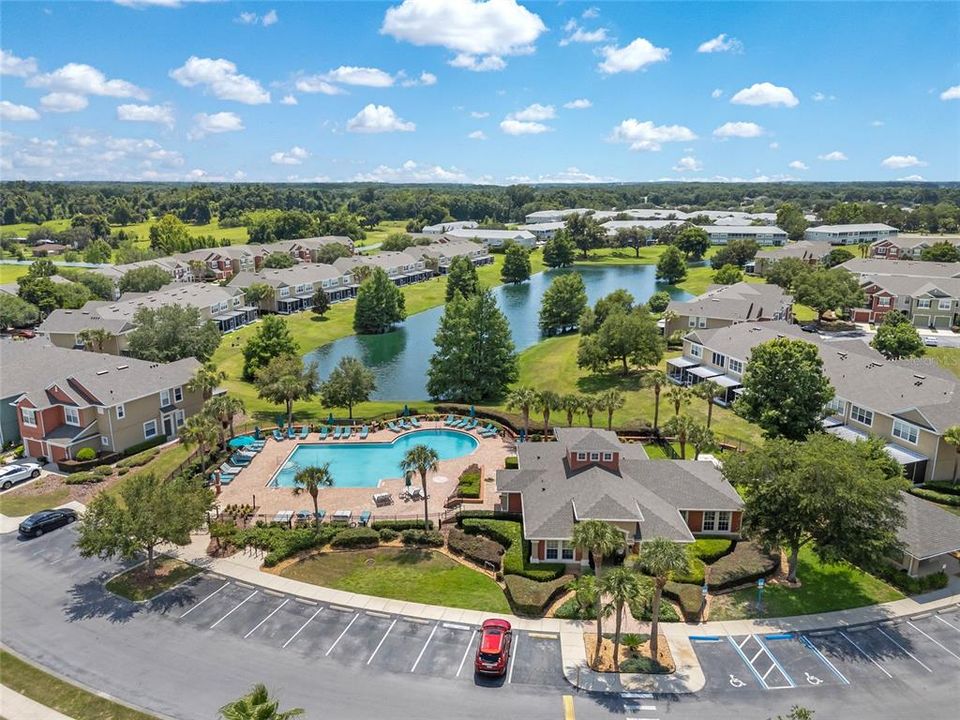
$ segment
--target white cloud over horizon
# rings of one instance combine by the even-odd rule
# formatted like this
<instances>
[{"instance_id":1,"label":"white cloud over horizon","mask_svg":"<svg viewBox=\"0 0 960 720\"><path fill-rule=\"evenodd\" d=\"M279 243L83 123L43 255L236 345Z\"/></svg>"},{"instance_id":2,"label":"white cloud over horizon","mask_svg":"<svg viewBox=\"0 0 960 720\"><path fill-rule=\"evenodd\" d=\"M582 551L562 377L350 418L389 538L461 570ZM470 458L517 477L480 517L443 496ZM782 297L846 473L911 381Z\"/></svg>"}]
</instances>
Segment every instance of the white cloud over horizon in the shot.
<instances>
[{"instance_id":1,"label":"white cloud over horizon","mask_svg":"<svg viewBox=\"0 0 960 720\"><path fill-rule=\"evenodd\" d=\"M212 114L200 113L193 116L193 126L188 134L188 139L195 140L200 139L209 134L216 134L241 131L245 129L241 118L233 112L220 112Z\"/></svg>"},{"instance_id":2,"label":"white cloud over horizon","mask_svg":"<svg viewBox=\"0 0 960 720\"><path fill-rule=\"evenodd\" d=\"M623 72L634 72L654 63L666 61L669 57L670 49L657 47L643 37L639 37L624 47L610 46L602 47L601 53L605 59L598 65L598 70L605 74L615 74Z\"/></svg>"},{"instance_id":3,"label":"white cloud over horizon","mask_svg":"<svg viewBox=\"0 0 960 720\"><path fill-rule=\"evenodd\" d=\"M268 104L271 100L270 93L256 80L238 72L236 64L223 58L214 59L191 56L182 66L170 71L169 76L184 87L191 87L201 86L216 98L223 100L229 100L251 105Z\"/></svg>"},{"instance_id":4,"label":"white cloud over horizon","mask_svg":"<svg viewBox=\"0 0 960 720\"><path fill-rule=\"evenodd\" d=\"M735 121L737 122L727 122L715 129L712 134L716 137L725 139L734 137L741 138L752 138L759 137L765 134L764 129L758 124L751 122Z\"/></svg>"},{"instance_id":5,"label":"white cloud over horizon","mask_svg":"<svg viewBox=\"0 0 960 720\"><path fill-rule=\"evenodd\" d=\"M789 88L775 85L768 82L754 84L737 92L729 101L733 104L737 104L753 106L762 106L767 105L775 107L780 106L791 108L799 105L799 100Z\"/></svg>"},{"instance_id":6,"label":"white cloud over horizon","mask_svg":"<svg viewBox=\"0 0 960 720\"><path fill-rule=\"evenodd\" d=\"M911 167L922 167L927 165L928 163L919 159L914 155L891 155L881 161L881 165L886 168L893 169L903 169Z\"/></svg>"},{"instance_id":7,"label":"white cloud over horizon","mask_svg":"<svg viewBox=\"0 0 960 720\"><path fill-rule=\"evenodd\" d=\"M347 122L347 130L352 133L373 134L392 132L413 132L417 126L412 122L407 122L400 118L390 106L372 104L366 106Z\"/></svg>"},{"instance_id":8,"label":"white cloud over horizon","mask_svg":"<svg viewBox=\"0 0 960 720\"><path fill-rule=\"evenodd\" d=\"M686 142L698 139L697 135L690 129L681 125L656 125L651 121L639 121L633 117L623 121L614 128L610 138L612 142L624 143L629 145L630 150L639 151L661 151L663 143L676 142Z\"/></svg>"}]
</instances>

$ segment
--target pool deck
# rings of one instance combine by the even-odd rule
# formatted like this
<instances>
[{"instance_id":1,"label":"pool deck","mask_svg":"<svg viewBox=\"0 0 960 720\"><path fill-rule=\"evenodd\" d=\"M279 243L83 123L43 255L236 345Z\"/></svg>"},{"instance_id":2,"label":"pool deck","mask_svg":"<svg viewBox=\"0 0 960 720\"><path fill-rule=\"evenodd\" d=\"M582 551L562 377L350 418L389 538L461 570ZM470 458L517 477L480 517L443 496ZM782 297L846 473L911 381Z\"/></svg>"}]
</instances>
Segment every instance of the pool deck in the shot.
<instances>
[{"instance_id":1,"label":"pool deck","mask_svg":"<svg viewBox=\"0 0 960 720\"><path fill-rule=\"evenodd\" d=\"M362 441L354 434L350 440L328 440L320 442L316 433L311 433L307 440L288 439L278 442L270 435L263 450L237 476L229 485L222 486L217 502L218 506L252 504L255 495L258 515L270 518L284 510L312 510L312 500L308 494L294 495L292 489L268 487L270 480L299 445L337 445L391 442L413 430L399 435L385 429L370 433L367 439ZM399 495L405 483L397 467L385 467L379 487L334 487L320 489L319 507L326 512L327 522L336 510L351 510L355 521L363 510L370 510L374 519L421 518L424 504L401 499ZM491 478L502 468L506 457L515 454L514 439L497 436L489 440L470 432L479 444L473 452L458 458L440 461L438 472L429 474L427 480L429 510L432 518L443 511L445 501L455 491L458 477L472 463L480 466L483 478ZM464 505L470 509L494 509L500 502L493 483L483 481L483 502ZM390 492L393 504L378 507L373 503L373 493ZM454 429L444 426L443 421L421 421L421 429ZM418 475L413 482L419 486L420 482Z\"/></svg>"}]
</instances>

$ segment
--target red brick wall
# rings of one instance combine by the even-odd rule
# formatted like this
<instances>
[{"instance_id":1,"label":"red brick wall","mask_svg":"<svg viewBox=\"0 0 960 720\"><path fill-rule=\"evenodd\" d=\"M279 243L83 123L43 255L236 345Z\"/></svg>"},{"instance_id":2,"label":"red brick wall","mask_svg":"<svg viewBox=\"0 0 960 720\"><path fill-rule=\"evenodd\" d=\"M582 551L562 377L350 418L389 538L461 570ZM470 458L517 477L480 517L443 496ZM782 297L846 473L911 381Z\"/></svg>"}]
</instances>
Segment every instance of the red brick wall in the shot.
<instances>
[{"instance_id":1,"label":"red brick wall","mask_svg":"<svg viewBox=\"0 0 960 720\"><path fill-rule=\"evenodd\" d=\"M568 453L568 463L572 470L578 470L593 464L599 465L614 471L617 471L619 467L619 453L613 453L613 461L602 461L578 460L575 452ZM589 454L586 456L589 458Z\"/></svg>"},{"instance_id":2,"label":"red brick wall","mask_svg":"<svg viewBox=\"0 0 960 720\"><path fill-rule=\"evenodd\" d=\"M508 493L506 494L508 512L518 513L522 511L522 496L518 493Z\"/></svg>"},{"instance_id":3,"label":"red brick wall","mask_svg":"<svg viewBox=\"0 0 960 720\"><path fill-rule=\"evenodd\" d=\"M687 523L688 527L692 533L697 533L702 530L703 512L701 511L688 511L687 516Z\"/></svg>"}]
</instances>

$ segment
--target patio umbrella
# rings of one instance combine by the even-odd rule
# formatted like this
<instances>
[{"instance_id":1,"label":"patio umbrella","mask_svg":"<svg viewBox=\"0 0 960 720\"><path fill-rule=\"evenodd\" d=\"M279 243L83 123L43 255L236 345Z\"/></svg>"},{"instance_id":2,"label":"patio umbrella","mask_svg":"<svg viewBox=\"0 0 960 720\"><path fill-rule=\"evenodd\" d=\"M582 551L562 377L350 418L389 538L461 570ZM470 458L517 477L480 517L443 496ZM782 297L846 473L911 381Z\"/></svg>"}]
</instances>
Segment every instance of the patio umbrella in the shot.
<instances>
[{"instance_id":1,"label":"patio umbrella","mask_svg":"<svg viewBox=\"0 0 960 720\"><path fill-rule=\"evenodd\" d=\"M276 423L278 427L282 429L284 425L285 418L281 415L277 415L279 416L276 416Z\"/></svg>"},{"instance_id":2,"label":"patio umbrella","mask_svg":"<svg viewBox=\"0 0 960 720\"><path fill-rule=\"evenodd\" d=\"M476 413L474 405L471 405L469 411L470 417L473 418L475 417L475 413Z\"/></svg>"},{"instance_id":3,"label":"patio umbrella","mask_svg":"<svg viewBox=\"0 0 960 720\"><path fill-rule=\"evenodd\" d=\"M327 420L327 424L328 424L332 425L334 422L334 417L331 411Z\"/></svg>"},{"instance_id":4,"label":"patio umbrella","mask_svg":"<svg viewBox=\"0 0 960 720\"><path fill-rule=\"evenodd\" d=\"M409 414L409 408L407 404L404 405L403 414L402 412L403 417L407 417Z\"/></svg>"}]
</instances>

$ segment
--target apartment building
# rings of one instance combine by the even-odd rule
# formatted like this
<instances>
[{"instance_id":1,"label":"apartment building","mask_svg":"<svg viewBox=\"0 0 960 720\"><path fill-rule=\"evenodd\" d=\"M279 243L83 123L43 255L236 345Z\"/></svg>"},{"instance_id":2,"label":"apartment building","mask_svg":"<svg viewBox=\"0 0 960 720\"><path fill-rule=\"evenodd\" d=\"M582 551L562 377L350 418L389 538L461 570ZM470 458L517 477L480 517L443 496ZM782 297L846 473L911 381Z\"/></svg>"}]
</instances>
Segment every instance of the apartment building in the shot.
<instances>
[{"instance_id":1,"label":"apartment building","mask_svg":"<svg viewBox=\"0 0 960 720\"><path fill-rule=\"evenodd\" d=\"M947 329L960 325L960 278L931 278L896 275L866 276L860 281L867 302L863 308L851 308L851 317L854 322L869 323L880 323L888 311L896 309L906 315L914 326L921 328L936 328Z\"/></svg>"},{"instance_id":2,"label":"apartment building","mask_svg":"<svg viewBox=\"0 0 960 720\"><path fill-rule=\"evenodd\" d=\"M913 235L899 235L875 242L870 246L869 253L870 258L893 260L920 260L923 250L937 244L946 243L960 249L960 236L935 236Z\"/></svg>"},{"instance_id":3,"label":"apartment building","mask_svg":"<svg viewBox=\"0 0 960 720\"><path fill-rule=\"evenodd\" d=\"M831 251L831 247L823 243L816 243L804 240L777 247L759 250L753 261L746 264L746 270L757 275L764 275L774 262L787 258L797 258L812 266L819 264Z\"/></svg>"},{"instance_id":4,"label":"apartment building","mask_svg":"<svg viewBox=\"0 0 960 720\"><path fill-rule=\"evenodd\" d=\"M438 236L453 230L472 229L479 227L477 221L451 221L422 227L421 233L425 235L431 235Z\"/></svg>"},{"instance_id":5,"label":"apartment building","mask_svg":"<svg viewBox=\"0 0 960 720\"><path fill-rule=\"evenodd\" d=\"M280 252L288 254L299 262L319 262L319 252L323 247L334 244L343 246L354 252L354 243L352 239L346 236L320 236L314 237L279 241L263 247L268 252Z\"/></svg>"},{"instance_id":6,"label":"apartment building","mask_svg":"<svg viewBox=\"0 0 960 720\"><path fill-rule=\"evenodd\" d=\"M435 263L438 274L446 274L453 259L457 257L467 257L475 267L491 264L493 260L485 245L468 240L452 239L445 236L430 245L419 245L408 248L406 252L414 257L427 263Z\"/></svg>"},{"instance_id":7,"label":"apartment building","mask_svg":"<svg viewBox=\"0 0 960 720\"><path fill-rule=\"evenodd\" d=\"M566 229L566 222L562 221L557 221L553 222L545 222L522 225L518 226L518 230L528 232L534 235L538 242L545 242L554 238L559 231Z\"/></svg>"},{"instance_id":8,"label":"apartment building","mask_svg":"<svg viewBox=\"0 0 960 720\"><path fill-rule=\"evenodd\" d=\"M241 272L230 282L230 286L244 290L255 284L263 284L273 288L273 296L260 300L258 309L262 312L284 314L307 310L313 307L313 299L316 291L322 289L331 302L338 302L355 297L358 285L352 273L343 273L332 265L320 263L305 263L282 269L263 269L258 272Z\"/></svg>"},{"instance_id":9,"label":"apartment building","mask_svg":"<svg viewBox=\"0 0 960 720\"><path fill-rule=\"evenodd\" d=\"M712 245L725 245L734 240L752 240L761 246L778 246L786 243L788 237L786 232L775 226L761 225L709 225L702 228L707 234Z\"/></svg>"},{"instance_id":10,"label":"apartment building","mask_svg":"<svg viewBox=\"0 0 960 720\"><path fill-rule=\"evenodd\" d=\"M731 285L713 285L703 294L687 301L672 300L668 305L665 315L664 335L668 337L677 330L686 331L690 329L712 329L742 322L783 320L788 322L792 321L792 310L793 298L776 285L740 282Z\"/></svg>"},{"instance_id":11,"label":"apartment building","mask_svg":"<svg viewBox=\"0 0 960 720\"><path fill-rule=\"evenodd\" d=\"M446 232L445 236L449 238L481 242L488 248L500 248L509 243L519 244L528 249L535 247L537 242L536 236L532 233L525 230L501 230L479 229L460 229Z\"/></svg>"},{"instance_id":12,"label":"apartment building","mask_svg":"<svg viewBox=\"0 0 960 720\"><path fill-rule=\"evenodd\" d=\"M565 221L567 217L576 214L588 214L594 211L588 208L569 208L571 209L549 210L543 210L530 213L525 216L525 224L531 224L549 222L560 222Z\"/></svg>"},{"instance_id":13,"label":"apartment building","mask_svg":"<svg viewBox=\"0 0 960 720\"><path fill-rule=\"evenodd\" d=\"M400 286L425 281L433 276L433 271L427 267L425 261L407 252L394 252L381 252L371 255L359 255L337 259L333 264L337 271L343 275L350 274L355 278L365 273L359 268L371 268L378 267L382 268L396 285Z\"/></svg>"},{"instance_id":14,"label":"apartment building","mask_svg":"<svg viewBox=\"0 0 960 720\"><path fill-rule=\"evenodd\" d=\"M818 242L826 242L833 245L855 245L863 243L872 243L891 238L896 237L899 231L891 226L881 223L866 223L862 224L828 225L821 225L809 228L805 231L804 238L809 241Z\"/></svg>"}]
</instances>

